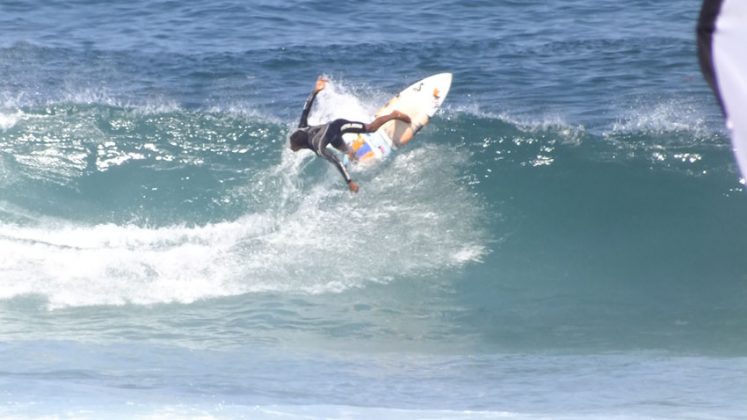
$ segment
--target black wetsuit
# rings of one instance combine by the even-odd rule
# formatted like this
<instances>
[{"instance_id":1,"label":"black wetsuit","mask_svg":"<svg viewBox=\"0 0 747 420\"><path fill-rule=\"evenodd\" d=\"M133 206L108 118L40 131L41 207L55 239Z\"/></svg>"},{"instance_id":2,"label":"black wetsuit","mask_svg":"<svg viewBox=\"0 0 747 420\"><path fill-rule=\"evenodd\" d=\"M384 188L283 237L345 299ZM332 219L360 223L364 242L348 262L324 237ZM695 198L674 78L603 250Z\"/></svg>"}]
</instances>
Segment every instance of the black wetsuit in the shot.
<instances>
[{"instance_id":1,"label":"black wetsuit","mask_svg":"<svg viewBox=\"0 0 747 420\"><path fill-rule=\"evenodd\" d=\"M327 149L327 145L331 145L341 151L346 152L348 148L343 140L342 135L346 133L362 133L366 132L365 123L341 119L337 119L326 124L314 126L309 126L307 120L309 114L316 96L318 92L313 92L306 101L298 127L299 130L305 131L308 137L306 147L312 150L319 156L323 157L334 165L342 175L347 183L351 183L351 178L346 168L335 154Z\"/></svg>"}]
</instances>

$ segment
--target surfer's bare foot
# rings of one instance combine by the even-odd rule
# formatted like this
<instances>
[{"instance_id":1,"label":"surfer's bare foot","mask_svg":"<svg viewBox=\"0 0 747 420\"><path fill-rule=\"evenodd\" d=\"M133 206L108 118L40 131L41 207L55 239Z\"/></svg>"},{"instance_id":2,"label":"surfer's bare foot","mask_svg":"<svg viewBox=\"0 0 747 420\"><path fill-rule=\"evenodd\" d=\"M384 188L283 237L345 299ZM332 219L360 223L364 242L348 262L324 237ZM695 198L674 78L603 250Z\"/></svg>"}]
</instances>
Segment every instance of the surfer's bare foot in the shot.
<instances>
[{"instance_id":1,"label":"surfer's bare foot","mask_svg":"<svg viewBox=\"0 0 747 420\"><path fill-rule=\"evenodd\" d=\"M319 91L323 90L326 86L327 81L323 76L319 76L316 82L315 88L314 91L318 93Z\"/></svg>"}]
</instances>

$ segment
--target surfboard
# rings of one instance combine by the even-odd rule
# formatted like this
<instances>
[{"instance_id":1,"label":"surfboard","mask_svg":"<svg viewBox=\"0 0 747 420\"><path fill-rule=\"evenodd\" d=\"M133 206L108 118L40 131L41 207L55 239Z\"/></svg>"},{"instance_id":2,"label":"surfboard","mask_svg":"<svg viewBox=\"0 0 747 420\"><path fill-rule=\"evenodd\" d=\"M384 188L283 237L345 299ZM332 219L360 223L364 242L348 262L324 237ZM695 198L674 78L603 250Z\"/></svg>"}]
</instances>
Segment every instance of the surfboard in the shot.
<instances>
[{"instance_id":1,"label":"surfboard","mask_svg":"<svg viewBox=\"0 0 747 420\"><path fill-rule=\"evenodd\" d=\"M443 103L449 91L452 80L452 73L441 73L417 81L392 98L376 112L375 117L386 115L396 110L407 114L411 120L410 124L401 121L395 120L386 123L374 133L352 134L343 137L347 144L354 151L358 163L369 164L385 159L394 150L405 145L427 124ZM345 165L350 164L345 156Z\"/></svg>"}]
</instances>

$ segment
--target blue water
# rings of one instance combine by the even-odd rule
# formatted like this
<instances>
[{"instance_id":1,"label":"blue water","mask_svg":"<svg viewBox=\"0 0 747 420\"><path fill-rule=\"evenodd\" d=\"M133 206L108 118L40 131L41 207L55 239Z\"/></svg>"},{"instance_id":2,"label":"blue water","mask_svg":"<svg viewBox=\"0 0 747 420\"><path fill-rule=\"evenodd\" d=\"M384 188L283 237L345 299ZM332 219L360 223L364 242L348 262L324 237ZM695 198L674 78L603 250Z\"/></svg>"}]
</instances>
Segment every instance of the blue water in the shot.
<instances>
[{"instance_id":1,"label":"blue water","mask_svg":"<svg viewBox=\"0 0 747 420\"><path fill-rule=\"evenodd\" d=\"M0 417L21 418L666 418L743 418L747 412L747 198L716 103L698 70L693 37L699 2L521 1L339 2L142 1L2 1L0 51ZM291 153L286 142L318 73L331 79L311 115L312 124L338 117L367 119L392 95L416 80L445 70L454 73L454 84L442 110L408 147L377 167L352 173L362 191L350 195L332 166L308 153Z\"/></svg>"}]
</instances>

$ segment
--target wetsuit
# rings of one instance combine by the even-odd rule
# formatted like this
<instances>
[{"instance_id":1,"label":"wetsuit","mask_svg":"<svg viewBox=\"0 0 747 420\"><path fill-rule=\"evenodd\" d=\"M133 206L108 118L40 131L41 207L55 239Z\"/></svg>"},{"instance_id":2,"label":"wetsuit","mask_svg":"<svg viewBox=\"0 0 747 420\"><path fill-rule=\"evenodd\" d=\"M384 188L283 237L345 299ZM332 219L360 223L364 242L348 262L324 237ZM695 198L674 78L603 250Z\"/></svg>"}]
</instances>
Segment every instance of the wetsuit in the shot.
<instances>
[{"instance_id":1,"label":"wetsuit","mask_svg":"<svg viewBox=\"0 0 747 420\"><path fill-rule=\"evenodd\" d=\"M335 154L327 149L327 145L331 145L341 151L346 152L348 148L343 140L342 135L346 133L362 133L366 132L366 124L361 122L351 121L343 119L337 119L326 124L314 126L309 126L307 120L309 114L316 96L318 92L312 92L310 96L306 100L299 124L298 129L306 132L307 136L307 143L306 147L312 150L319 156L323 157L334 165L342 175L347 183L351 183L351 178L346 168Z\"/></svg>"}]
</instances>

